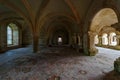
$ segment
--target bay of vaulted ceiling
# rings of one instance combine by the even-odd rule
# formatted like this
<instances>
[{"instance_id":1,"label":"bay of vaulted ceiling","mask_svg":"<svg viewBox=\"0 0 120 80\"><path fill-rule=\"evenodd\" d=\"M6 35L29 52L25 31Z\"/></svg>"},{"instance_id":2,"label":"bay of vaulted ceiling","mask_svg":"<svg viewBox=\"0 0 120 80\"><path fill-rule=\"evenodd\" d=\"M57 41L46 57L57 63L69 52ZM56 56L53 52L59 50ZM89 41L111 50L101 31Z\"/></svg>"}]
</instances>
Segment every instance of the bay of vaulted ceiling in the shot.
<instances>
[{"instance_id":1,"label":"bay of vaulted ceiling","mask_svg":"<svg viewBox=\"0 0 120 80\"><path fill-rule=\"evenodd\" d=\"M56 17L54 16L52 19L51 18L47 20L46 23L43 24L43 26L40 28L40 38L43 37L43 36L41 36L41 35L44 35L44 38L45 36L50 36L48 34L53 34L53 31L55 31L56 29L59 30L59 27L60 29L62 28L62 29L66 29L69 33L74 33L75 30L74 29L75 29L75 26L74 25L75 25L73 21L71 21L71 19L69 20L69 18L63 16L56 16ZM48 23L46 24L46 23ZM74 26L74 27L73 26Z\"/></svg>"},{"instance_id":2,"label":"bay of vaulted ceiling","mask_svg":"<svg viewBox=\"0 0 120 80\"><path fill-rule=\"evenodd\" d=\"M6 7L2 5L0 5L0 22L2 22L2 21L10 18L11 19L16 18L20 18L16 13L11 11L11 10Z\"/></svg>"},{"instance_id":3,"label":"bay of vaulted ceiling","mask_svg":"<svg viewBox=\"0 0 120 80\"><path fill-rule=\"evenodd\" d=\"M28 23L26 24L32 25L32 27L35 27L36 25L39 26L40 21L40 17L41 19L43 15L44 16L50 13L53 13L53 15L57 13L63 14L70 15L74 17L79 24L80 21L82 16L83 17L87 11L92 0L74 0L76 1L72 0L0 0L0 9L1 9L0 13L4 13L5 11L7 14L8 10L10 12L14 12L21 17ZM14 16L8 15L12 17ZM6 6L5 7L5 8L2 7Z\"/></svg>"},{"instance_id":4,"label":"bay of vaulted ceiling","mask_svg":"<svg viewBox=\"0 0 120 80\"><path fill-rule=\"evenodd\" d=\"M113 24L118 23L118 19L116 14L114 10L110 8L106 8L101 10L95 15L95 16L92 22L90 29L91 31L98 32L99 33L102 28L105 27L109 27Z\"/></svg>"}]
</instances>

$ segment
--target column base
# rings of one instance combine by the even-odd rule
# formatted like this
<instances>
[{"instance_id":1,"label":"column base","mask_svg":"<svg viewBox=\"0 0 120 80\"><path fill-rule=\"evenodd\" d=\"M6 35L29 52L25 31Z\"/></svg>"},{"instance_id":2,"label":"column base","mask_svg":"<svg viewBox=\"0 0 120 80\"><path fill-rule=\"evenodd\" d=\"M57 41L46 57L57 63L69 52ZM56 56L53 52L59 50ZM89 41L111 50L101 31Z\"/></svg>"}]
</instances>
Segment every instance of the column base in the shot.
<instances>
[{"instance_id":1,"label":"column base","mask_svg":"<svg viewBox=\"0 0 120 80\"><path fill-rule=\"evenodd\" d=\"M90 56L94 56L98 53L98 49L94 48L92 48L89 50L89 54Z\"/></svg>"}]
</instances>

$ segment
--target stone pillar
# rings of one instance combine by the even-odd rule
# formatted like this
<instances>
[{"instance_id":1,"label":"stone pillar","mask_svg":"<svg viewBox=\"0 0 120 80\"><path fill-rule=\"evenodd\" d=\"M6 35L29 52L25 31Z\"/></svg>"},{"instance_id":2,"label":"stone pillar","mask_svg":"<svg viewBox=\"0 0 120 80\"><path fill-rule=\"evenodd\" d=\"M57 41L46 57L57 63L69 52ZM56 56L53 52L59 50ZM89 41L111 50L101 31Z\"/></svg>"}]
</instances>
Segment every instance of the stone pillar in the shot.
<instances>
[{"instance_id":1,"label":"stone pillar","mask_svg":"<svg viewBox=\"0 0 120 80\"><path fill-rule=\"evenodd\" d=\"M116 37L117 41L117 45L120 46L120 34L117 34Z\"/></svg>"},{"instance_id":2,"label":"stone pillar","mask_svg":"<svg viewBox=\"0 0 120 80\"><path fill-rule=\"evenodd\" d=\"M97 34L98 33L90 31L88 32L90 41L89 44L90 42L89 47L89 51L91 56L93 56L98 53L98 50L96 49L94 41L96 41L94 39Z\"/></svg>"},{"instance_id":3,"label":"stone pillar","mask_svg":"<svg viewBox=\"0 0 120 80\"><path fill-rule=\"evenodd\" d=\"M2 24L0 27L0 39L1 37L0 42L0 51L3 52L7 50L7 28L5 24Z\"/></svg>"},{"instance_id":4,"label":"stone pillar","mask_svg":"<svg viewBox=\"0 0 120 80\"><path fill-rule=\"evenodd\" d=\"M0 53L1 51L1 46L2 48L1 43L1 24L0 27Z\"/></svg>"},{"instance_id":5,"label":"stone pillar","mask_svg":"<svg viewBox=\"0 0 120 80\"><path fill-rule=\"evenodd\" d=\"M99 35L98 37L99 41L98 45L101 46L102 46L102 35Z\"/></svg>"},{"instance_id":6,"label":"stone pillar","mask_svg":"<svg viewBox=\"0 0 120 80\"><path fill-rule=\"evenodd\" d=\"M120 35L116 35L117 45L114 47L119 50L120 50Z\"/></svg>"},{"instance_id":7,"label":"stone pillar","mask_svg":"<svg viewBox=\"0 0 120 80\"><path fill-rule=\"evenodd\" d=\"M109 34L108 33L107 39L108 37L108 46L110 46L111 42L111 38Z\"/></svg>"},{"instance_id":8,"label":"stone pillar","mask_svg":"<svg viewBox=\"0 0 120 80\"><path fill-rule=\"evenodd\" d=\"M76 33L72 34L72 47L75 48L76 42Z\"/></svg>"},{"instance_id":9,"label":"stone pillar","mask_svg":"<svg viewBox=\"0 0 120 80\"><path fill-rule=\"evenodd\" d=\"M79 32L76 36L77 40L77 42L76 47L78 53L81 49L81 43L80 36Z\"/></svg>"},{"instance_id":10,"label":"stone pillar","mask_svg":"<svg viewBox=\"0 0 120 80\"><path fill-rule=\"evenodd\" d=\"M39 37L37 33L33 33L33 52L36 53L38 52L39 46L38 47L39 41Z\"/></svg>"},{"instance_id":11,"label":"stone pillar","mask_svg":"<svg viewBox=\"0 0 120 80\"><path fill-rule=\"evenodd\" d=\"M80 34L78 34L78 45L81 45Z\"/></svg>"},{"instance_id":12,"label":"stone pillar","mask_svg":"<svg viewBox=\"0 0 120 80\"><path fill-rule=\"evenodd\" d=\"M77 42L76 34L75 32L73 36L74 40L74 44L78 43Z\"/></svg>"},{"instance_id":13,"label":"stone pillar","mask_svg":"<svg viewBox=\"0 0 120 80\"><path fill-rule=\"evenodd\" d=\"M116 31L117 35L116 34L117 41L117 48L119 48L120 50L120 31L119 33L120 29L120 23L116 23L112 25L110 25L118 31Z\"/></svg>"}]
</instances>

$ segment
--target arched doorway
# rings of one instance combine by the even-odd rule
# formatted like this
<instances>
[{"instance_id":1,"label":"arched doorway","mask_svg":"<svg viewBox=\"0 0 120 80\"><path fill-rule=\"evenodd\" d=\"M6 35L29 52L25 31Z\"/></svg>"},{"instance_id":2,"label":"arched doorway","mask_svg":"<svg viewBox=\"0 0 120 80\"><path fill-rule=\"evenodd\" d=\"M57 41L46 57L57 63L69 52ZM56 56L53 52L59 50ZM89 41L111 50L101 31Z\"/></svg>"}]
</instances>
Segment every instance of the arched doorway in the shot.
<instances>
[{"instance_id":1,"label":"arched doorway","mask_svg":"<svg viewBox=\"0 0 120 80\"><path fill-rule=\"evenodd\" d=\"M90 45L89 47L90 49L89 48L90 54L95 55L98 51L96 47L95 46L95 39L94 39L97 34L98 36L98 40L99 39L98 41L101 41L100 39L105 39L104 41L102 40L102 41L106 43L102 43L106 45L108 44L107 41L107 35L101 36L98 35L101 35L101 32L100 31L104 28L105 30L105 27L111 27L112 24L118 23L118 19L116 14L114 10L110 8L103 8L105 9L101 9L94 17L91 23L89 32L89 36L90 42L89 41ZM107 29L106 31L108 31Z\"/></svg>"},{"instance_id":2,"label":"arched doorway","mask_svg":"<svg viewBox=\"0 0 120 80\"><path fill-rule=\"evenodd\" d=\"M51 42L52 40L52 45L58 46L61 45L68 45L69 43L69 35L68 31L64 28L60 29L55 30L52 34L52 37Z\"/></svg>"}]
</instances>

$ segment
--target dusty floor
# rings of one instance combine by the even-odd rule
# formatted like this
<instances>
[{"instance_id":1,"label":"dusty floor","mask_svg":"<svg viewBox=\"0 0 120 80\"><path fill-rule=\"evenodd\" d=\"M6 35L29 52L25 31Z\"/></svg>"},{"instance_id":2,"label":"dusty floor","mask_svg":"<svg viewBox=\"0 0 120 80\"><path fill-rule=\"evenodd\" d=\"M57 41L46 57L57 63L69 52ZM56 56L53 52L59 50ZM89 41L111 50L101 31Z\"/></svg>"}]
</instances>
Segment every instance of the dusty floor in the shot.
<instances>
[{"instance_id":1,"label":"dusty floor","mask_svg":"<svg viewBox=\"0 0 120 80\"><path fill-rule=\"evenodd\" d=\"M52 48L43 49L40 53L36 54L33 54L31 48L23 48L9 51L4 54L0 54L0 80L103 80L103 79L106 75L111 76L111 70L112 72L114 68L113 66L114 60L119 57L120 57L120 51L108 49L97 47L99 49L99 53L95 56L83 56L82 53L78 53L72 49L67 47L50 47ZM115 80L119 80L120 78L118 79ZM111 80L113 80L112 78ZM53 78L55 79L52 79Z\"/></svg>"}]
</instances>

